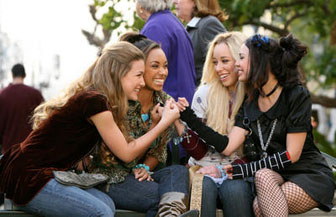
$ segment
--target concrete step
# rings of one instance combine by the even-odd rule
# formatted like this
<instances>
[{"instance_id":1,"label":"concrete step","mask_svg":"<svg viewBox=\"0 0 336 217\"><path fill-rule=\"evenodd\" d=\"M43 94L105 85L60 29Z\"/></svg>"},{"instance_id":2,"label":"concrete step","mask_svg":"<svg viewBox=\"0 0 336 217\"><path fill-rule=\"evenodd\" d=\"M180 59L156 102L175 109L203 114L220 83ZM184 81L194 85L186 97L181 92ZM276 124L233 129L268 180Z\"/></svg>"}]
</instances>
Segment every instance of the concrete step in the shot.
<instances>
[{"instance_id":1,"label":"concrete step","mask_svg":"<svg viewBox=\"0 0 336 217\"><path fill-rule=\"evenodd\" d=\"M307 216L323 217L336 216L336 208L333 208L331 212L325 212L320 210L316 208L308 212L301 214L292 214L288 216L293 217L300 217ZM218 209L217 210L216 217L223 217L223 215L222 210Z\"/></svg>"},{"instance_id":2,"label":"concrete step","mask_svg":"<svg viewBox=\"0 0 336 217\"><path fill-rule=\"evenodd\" d=\"M7 210L0 210L0 217L38 217L36 216L31 214L25 213L21 211ZM146 216L145 213L140 213L132 211L126 210L117 210L115 217L144 217Z\"/></svg>"},{"instance_id":3,"label":"concrete step","mask_svg":"<svg viewBox=\"0 0 336 217\"><path fill-rule=\"evenodd\" d=\"M336 208L333 208L331 212L325 212L320 210L316 208L306 213L293 215L288 215L294 217L304 216L308 216L323 217L336 216Z\"/></svg>"},{"instance_id":4,"label":"concrete step","mask_svg":"<svg viewBox=\"0 0 336 217\"><path fill-rule=\"evenodd\" d=\"M310 211L303 214L291 215L288 216L292 217L299 217L306 216L306 217L310 216L321 217L325 217L336 216L336 208L332 208L334 209L330 212L324 212L318 209L314 209ZM36 216L20 211L16 211L0 210L0 217L36 217ZM145 217L145 214L127 210L117 210L115 217ZM218 209L217 212L217 217L223 217L222 211Z\"/></svg>"}]
</instances>

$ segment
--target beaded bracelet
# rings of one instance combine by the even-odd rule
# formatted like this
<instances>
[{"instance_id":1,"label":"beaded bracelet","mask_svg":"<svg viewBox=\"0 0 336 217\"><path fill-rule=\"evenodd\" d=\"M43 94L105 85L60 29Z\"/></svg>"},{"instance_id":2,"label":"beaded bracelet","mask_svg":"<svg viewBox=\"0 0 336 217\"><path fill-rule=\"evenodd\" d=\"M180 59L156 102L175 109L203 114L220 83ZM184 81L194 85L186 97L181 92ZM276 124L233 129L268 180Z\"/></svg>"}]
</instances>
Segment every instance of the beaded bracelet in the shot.
<instances>
[{"instance_id":1,"label":"beaded bracelet","mask_svg":"<svg viewBox=\"0 0 336 217\"><path fill-rule=\"evenodd\" d=\"M150 173L149 166L148 166L145 164L138 164L132 168L132 170L136 169L143 168L149 173Z\"/></svg>"},{"instance_id":2,"label":"beaded bracelet","mask_svg":"<svg viewBox=\"0 0 336 217\"><path fill-rule=\"evenodd\" d=\"M223 170L223 166L218 165L217 167L221 173L221 177L223 178L227 176L226 172Z\"/></svg>"},{"instance_id":3,"label":"beaded bracelet","mask_svg":"<svg viewBox=\"0 0 336 217\"><path fill-rule=\"evenodd\" d=\"M188 135L188 127L186 123L182 121L181 121L184 126L184 129L182 133L181 132L181 136L178 137L179 141L179 143L181 143L186 135Z\"/></svg>"}]
</instances>

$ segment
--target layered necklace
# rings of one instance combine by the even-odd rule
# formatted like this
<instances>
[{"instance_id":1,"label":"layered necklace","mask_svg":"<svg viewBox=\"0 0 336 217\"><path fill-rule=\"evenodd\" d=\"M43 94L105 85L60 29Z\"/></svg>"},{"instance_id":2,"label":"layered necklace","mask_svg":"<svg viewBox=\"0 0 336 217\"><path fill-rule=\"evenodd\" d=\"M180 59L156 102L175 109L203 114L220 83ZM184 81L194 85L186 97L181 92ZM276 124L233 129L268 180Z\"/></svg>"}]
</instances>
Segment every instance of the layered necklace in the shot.
<instances>
[{"instance_id":1,"label":"layered necklace","mask_svg":"<svg viewBox=\"0 0 336 217\"><path fill-rule=\"evenodd\" d=\"M275 126L276 128L277 120L276 118L273 122L273 124L271 130L271 131L266 142L266 144L264 144L261 128L260 124L259 119L257 121L258 133L260 144L263 152L261 157L264 158L266 158L268 156L267 152L266 152L269 145L274 132Z\"/></svg>"}]
</instances>

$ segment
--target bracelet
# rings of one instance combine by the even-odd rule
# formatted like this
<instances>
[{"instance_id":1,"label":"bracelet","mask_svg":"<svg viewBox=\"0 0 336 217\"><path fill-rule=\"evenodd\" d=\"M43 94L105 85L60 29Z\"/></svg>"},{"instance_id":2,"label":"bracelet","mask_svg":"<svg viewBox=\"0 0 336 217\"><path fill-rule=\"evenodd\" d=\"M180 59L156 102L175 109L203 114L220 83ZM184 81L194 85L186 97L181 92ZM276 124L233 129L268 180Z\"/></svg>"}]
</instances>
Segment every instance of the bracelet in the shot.
<instances>
[{"instance_id":1,"label":"bracelet","mask_svg":"<svg viewBox=\"0 0 336 217\"><path fill-rule=\"evenodd\" d=\"M178 135L177 130L175 132L172 141L173 139L173 144L175 145L179 145L183 140L186 135L188 135L188 127L186 123L182 121L181 122L184 126L184 130L182 131L181 136Z\"/></svg>"},{"instance_id":2,"label":"bracelet","mask_svg":"<svg viewBox=\"0 0 336 217\"><path fill-rule=\"evenodd\" d=\"M138 164L132 168L132 170L142 168L144 168L149 174L150 172L149 166L148 166L145 164Z\"/></svg>"},{"instance_id":3,"label":"bracelet","mask_svg":"<svg viewBox=\"0 0 336 217\"><path fill-rule=\"evenodd\" d=\"M223 170L223 166L218 165L217 167L221 173L221 177L223 178L227 176L226 172Z\"/></svg>"},{"instance_id":4,"label":"bracelet","mask_svg":"<svg viewBox=\"0 0 336 217\"><path fill-rule=\"evenodd\" d=\"M188 135L188 127L186 123L182 121L183 126L184 124L184 129L180 137L179 136L180 143L181 143L186 135Z\"/></svg>"}]
</instances>

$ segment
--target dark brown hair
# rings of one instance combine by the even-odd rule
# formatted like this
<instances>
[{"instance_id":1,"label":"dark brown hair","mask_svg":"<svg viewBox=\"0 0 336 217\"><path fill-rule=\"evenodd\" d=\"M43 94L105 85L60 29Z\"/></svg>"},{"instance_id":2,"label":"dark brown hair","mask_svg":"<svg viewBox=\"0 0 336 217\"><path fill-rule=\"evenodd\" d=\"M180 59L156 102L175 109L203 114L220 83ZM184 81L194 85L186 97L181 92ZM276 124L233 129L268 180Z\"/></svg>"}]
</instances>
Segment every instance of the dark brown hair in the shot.
<instances>
[{"instance_id":1,"label":"dark brown hair","mask_svg":"<svg viewBox=\"0 0 336 217\"><path fill-rule=\"evenodd\" d=\"M308 48L291 34L284 37L280 38L279 43L277 40L257 34L245 40L245 45L249 48L250 68L247 84L247 90L249 101L251 101L261 90L268 80L268 74L270 70L275 76L281 86L289 86L302 83L300 74L298 68L298 63L307 53Z\"/></svg>"}]
</instances>

